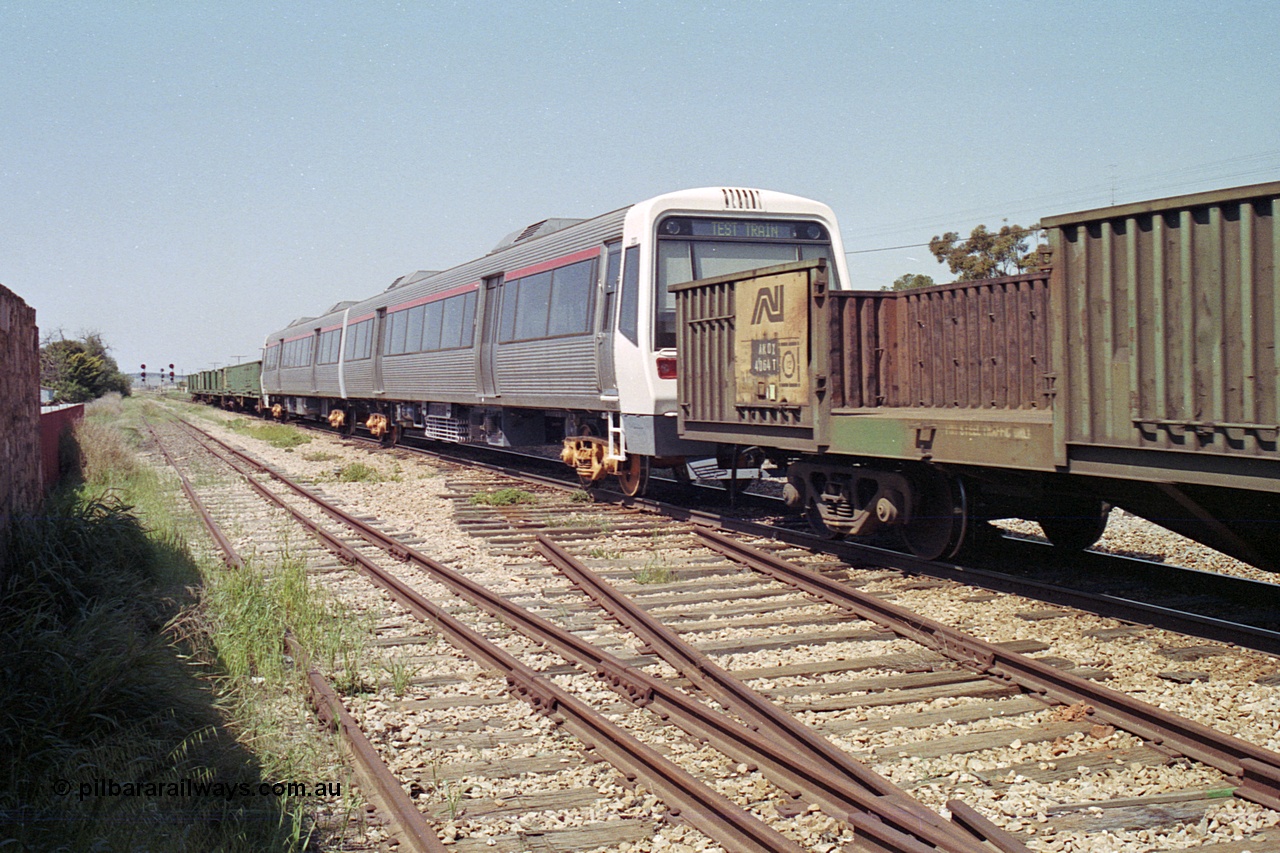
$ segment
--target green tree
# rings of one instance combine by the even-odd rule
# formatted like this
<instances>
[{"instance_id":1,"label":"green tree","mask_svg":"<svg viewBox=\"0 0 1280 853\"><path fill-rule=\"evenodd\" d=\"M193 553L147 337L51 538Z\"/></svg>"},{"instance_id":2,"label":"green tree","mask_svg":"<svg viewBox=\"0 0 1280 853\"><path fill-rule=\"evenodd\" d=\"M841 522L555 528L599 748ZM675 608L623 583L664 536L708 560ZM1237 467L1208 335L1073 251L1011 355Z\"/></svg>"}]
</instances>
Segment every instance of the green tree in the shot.
<instances>
[{"instance_id":1,"label":"green tree","mask_svg":"<svg viewBox=\"0 0 1280 853\"><path fill-rule=\"evenodd\" d=\"M41 345L41 385L53 389L57 402L84 402L114 391L126 396L130 394L131 384L128 378L122 374L98 332L85 333L82 339L67 339L58 331L58 337L48 336Z\"/></svg>"},{"instance_id":2,"label":"green tree","mask_svg":"<svg viewBox=\"0 0 1280 853\"><path fill-rule=\"evenodd\" d=\"M1016 225L1003 225L998 232L990 232L984 224L973 229L968 239L962 240L955 231L931 238L929 248L939 263L947 263L951 271L962 281L1018 274L1036 266L1039 262L1035 255L1038 250L1028 250L1028 238L1040 229L1038 224L1026 228Z\"/></svg>"},{"instance_id":3,"label":"green tree","mask_svg":"<svg viewBox=\"0 0 1280 853\"><path fill-rule=\"evenodd\" d=\"M909 273L901 276L893 282L892 290L897 291L934 286L935 282L931 276L920 274L913 274Z\"/></svg>"}]
</instances>

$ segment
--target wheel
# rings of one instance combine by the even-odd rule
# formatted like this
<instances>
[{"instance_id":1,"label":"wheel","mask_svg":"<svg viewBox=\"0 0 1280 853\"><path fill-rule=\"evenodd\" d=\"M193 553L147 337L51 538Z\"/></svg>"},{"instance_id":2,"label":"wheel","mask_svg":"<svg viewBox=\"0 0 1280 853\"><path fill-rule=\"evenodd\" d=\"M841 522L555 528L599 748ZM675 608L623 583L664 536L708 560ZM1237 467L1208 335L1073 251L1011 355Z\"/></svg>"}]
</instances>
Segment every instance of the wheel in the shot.
<instances>
[{"instance_id":1,"label":"wheel","mask_svg":"<svg viewBox=\"0 0 1280 853\"><path fill-rule=\"evenodd\" d=\"M388 427L388 431L381 437L381 446L389 448L394 447L398 444L401 430L400 425L393 424Z\"/></svg>"},{"instance_id":2,"label":"wheel","mask_svg":"<svg viewBox=\"0 0 1280 853\"><path fill-rule=\"evenodd\" d=\"M1058 549L1073 551L1082 551L1096 543L1106 528L1111 505L1100 500L1089 498L1073 498L1057 501L1051 514L1042 515L1037 519L1049 541Z\"/></svg>"},{"instance_id":3,"label":"wheel","mask_svg":"<svg viewBox=\"0 0 1280 853\"><path fill-rule=\"evenodd\" d=\"M650 470L650 462L649 457L636 454L630 454L617 474L620 488L625 495L632 497L643 495L647 488Z\"/></svg>"},{"instance_id":4,"label":"wheel","mask_svg":"<svg viewBox=\"0 0 1280 853\"><path fill-rule=\"evenodd\" d=\"M804 512L805 518L814 534L822 539L834 540L843 538L845 534L828 526L822 515L820 508L816 500L811 500L807 505Z\"/></svg>"},{"instance_id":5,"label":"wheel","mask_svg":"<svg viewBox=\"0 0 1280 853\"><path fill-rule=\"evenodd\" d=\"M950 477L937 469L925 468L912 477L914 499L910 514L901 527L903 542L912 554L926 560L948 559L958 553L964 542L969 523L968 502L964 487L959 479Z\"/></svg>"}]
</instances>

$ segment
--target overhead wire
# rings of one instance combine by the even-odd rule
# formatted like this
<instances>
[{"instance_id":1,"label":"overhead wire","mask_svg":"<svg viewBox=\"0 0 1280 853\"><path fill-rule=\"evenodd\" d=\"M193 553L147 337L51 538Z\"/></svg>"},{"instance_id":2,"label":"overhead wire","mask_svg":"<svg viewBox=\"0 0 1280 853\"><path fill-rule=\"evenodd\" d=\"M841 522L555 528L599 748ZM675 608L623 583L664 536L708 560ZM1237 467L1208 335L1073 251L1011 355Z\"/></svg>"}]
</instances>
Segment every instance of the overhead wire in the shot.
<instances>
[{"instance_id":1,"label":"overhead wire","mask_svg":"<svg viewBox=\"0 0 1280 853\"><path fill-rule=\"evenodd\" d=\"M1127 195L1138 193L1164 193L1209 180L1233 180L1280 172L1280 149L1237 156L1218 161L1151 173L1121 182L1086 186L1074 192L1029 197L1009 202L1008 211L1025 211L1034 207L1063 207L1089 204L1092 200L1122 192ZM966 210L892 223L859 231L858 238L864 240L925 229L942 228L951 223L995 218L986 207ZM902 244L845 251L846 255L863 254L926 247L928 243ZM1003 220L1007 214L997 215Z\"/></svg>"}]
</instances>

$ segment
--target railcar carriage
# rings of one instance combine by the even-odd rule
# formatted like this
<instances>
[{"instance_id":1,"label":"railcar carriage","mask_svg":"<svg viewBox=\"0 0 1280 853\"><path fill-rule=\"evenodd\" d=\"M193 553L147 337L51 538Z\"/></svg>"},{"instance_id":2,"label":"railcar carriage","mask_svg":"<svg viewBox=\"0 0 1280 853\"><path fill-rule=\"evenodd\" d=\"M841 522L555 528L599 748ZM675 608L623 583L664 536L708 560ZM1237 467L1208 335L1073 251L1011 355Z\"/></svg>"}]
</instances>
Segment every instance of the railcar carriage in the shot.
<instances>
[{"instance_id":1,"label":"railcar carriage","mask_svg":"<svg viewBox=\"0 0 1280 853\"><path fill-rule=\"evenodd\" d=\"M643 492L652 466L688 473L688 461L714 455L715 443L682 440L676 431L676 325L670 285L780 263L825 258L836 286L847 280L835 216L826 205L795 196L758 189L706 188L669 193L589 219L546 219L507 236L488 255L441 272L424 271L401 277L374 298L336 305L321 316L300 319L266 338L262 377L264 399L276 416L322 418L348 430L359 422L389 443L409 429L437 440L511 446L562 445L561 456L588 486L614 475L628 495ZM726 459L721 475L749 476L757 462L746 457Z\"/></svg>"},{"instance_id":2,"label":"railcar carriage","mask_svg":"<svg viewBox=\"0 0 1280 853\"><path fill-rule=\"evenodd\" d=\"M1099 539L1113 504L1263 568L1280 569L1280 228L1276 220L1280 182L1047 217L1050 252L1042 269L1024 276L953 283L912 291L840 292L822 262L801 263L676 285L681 355L680 435L686 439L765 447L788 469L788 499L829 535L865 535L896 527L910 550L927 559L954 556L984 519L1011 517L1038 520L1054 544L1082 549Z\"/></svg>"}]
</instances>

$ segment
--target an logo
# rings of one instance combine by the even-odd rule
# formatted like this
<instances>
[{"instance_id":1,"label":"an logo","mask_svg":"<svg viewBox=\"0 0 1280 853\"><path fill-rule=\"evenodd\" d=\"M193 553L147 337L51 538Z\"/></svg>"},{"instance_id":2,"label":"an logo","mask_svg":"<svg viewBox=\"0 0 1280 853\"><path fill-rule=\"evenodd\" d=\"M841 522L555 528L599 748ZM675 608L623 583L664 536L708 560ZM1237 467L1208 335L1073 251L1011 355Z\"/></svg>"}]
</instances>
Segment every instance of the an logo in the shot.
<instances>
[{"instance_id":1,"label":"an logo","mask_svg":"<svg viewBox=\"0 0 1280 853\"><path fill-rule=\"evenodd\" d=\"M751 325L758 325L765 319L770 322L782 322L784 314L783 309L783 285L777 285L771 288L763 287L758 290L752 316Z\"/></svg>"}]
</instances>

